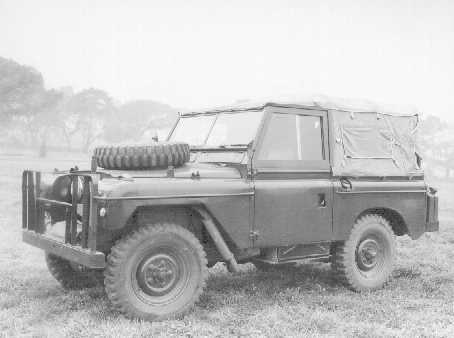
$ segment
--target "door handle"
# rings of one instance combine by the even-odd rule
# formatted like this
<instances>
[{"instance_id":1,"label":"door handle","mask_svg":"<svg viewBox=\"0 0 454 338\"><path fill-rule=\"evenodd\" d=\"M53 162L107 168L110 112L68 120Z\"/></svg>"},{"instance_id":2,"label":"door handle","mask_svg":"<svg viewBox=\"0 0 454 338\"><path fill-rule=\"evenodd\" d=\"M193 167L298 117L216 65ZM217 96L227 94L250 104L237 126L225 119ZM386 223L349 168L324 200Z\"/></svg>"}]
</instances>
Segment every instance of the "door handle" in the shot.
<instances>
[{"instance_id":1,"label":"door handle","mask_svg":"<svg viewBox=\"0 0 454 338\"><path fill-rule=\"evenodd\" d=\"M320 208L325 208L327 205L325 194L326 193L322 193L318 194L318 204Z\"/></svg>"}]
</instances>

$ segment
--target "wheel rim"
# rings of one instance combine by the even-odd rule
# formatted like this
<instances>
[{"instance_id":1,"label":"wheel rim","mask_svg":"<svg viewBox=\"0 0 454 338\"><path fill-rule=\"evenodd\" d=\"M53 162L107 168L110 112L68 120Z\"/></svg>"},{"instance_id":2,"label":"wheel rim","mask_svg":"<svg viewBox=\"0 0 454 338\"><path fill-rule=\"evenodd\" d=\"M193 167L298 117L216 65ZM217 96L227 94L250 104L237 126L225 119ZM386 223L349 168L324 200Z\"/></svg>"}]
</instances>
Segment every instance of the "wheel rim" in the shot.
<instances>
[{"instance_id":1,"label":"wheel rim","mask_svg":"<svg viewBox=\"0 0 454 338\"><path fill-rule=\"evenodd\" d=\"M376 240L368 238L360 243L357 252L358 261L358 265L361 270L367 271L372 269L376 265L380 258L381 257L377 257L380 253L380 249L379 245Z\"/></svg>"},{"instance_id":2,"label":"wheel rim","mask_svg":"<svg viewBox=\"0 0 454 338\"><path fill-rule=\"evenodd\" d=\"M159 296L168 293L175 285L179 278L180 271L177 261L170 255L166 253L158 253L142 260L137 270L137 280L140 287L147 295L154 296Z\"/></svg>"},{"instance_id":3,"label":"wheel rim","mask_svg":"<svg viewBox=\"0 0 454 338\"><path fill-rule=\"evenodd\" d=\"M170 303L179 297L184 290L189 280L189 274L188 263L185 257L171 248L159 248L144 254L132 271L133 276L133 289L136 295L144 302L150 305L164 305Z\"/></svg>"},{"instance_id":4,"label":"wheel rim","mask_svg":"<svg viewBox=\"0 0 454 338\"><path fill-rule=\"evenodd\" d=\"M371 235L367 235L360 241L357 247L356 252L356 265L359 271L364 277L369 278L375 277L378 274L382 273L386 264L387 257L391 254L389 252L390 248L386 244L383 238L379 236Z\"/></svg>"}]
</instances>

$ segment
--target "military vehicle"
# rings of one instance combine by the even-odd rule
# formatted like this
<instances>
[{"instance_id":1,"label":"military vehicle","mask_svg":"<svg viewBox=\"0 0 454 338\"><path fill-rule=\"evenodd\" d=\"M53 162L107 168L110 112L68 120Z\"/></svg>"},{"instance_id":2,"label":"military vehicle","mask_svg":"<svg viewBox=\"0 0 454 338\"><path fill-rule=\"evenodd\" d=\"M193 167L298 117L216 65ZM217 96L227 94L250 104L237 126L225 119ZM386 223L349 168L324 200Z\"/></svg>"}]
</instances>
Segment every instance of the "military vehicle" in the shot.
<instances>
[{"instance_id":1,"label":"military vehicle","mask_svg":"<svg viewBox=\"0 0 454 338\"><path fill-rule=\"evenodd\" d=\"M94 149L91 168L46 173L29 170L23 172L23 241L44 250L50 272L66 289L87 287L102 283L113 306L129 317L152 320L181 316L193 306L204 289L208 268L223 261L230 271L237 272L239 263L252 262L260 269L310 260L324 260L331 263L333 271L340 281L353 290L360 292L381 288L390 278L396 254L395 236L409 235L414 240L424 233L438 230L438 193L425 182L421 158L416 149L417 115L358 109L347 109L312 103L293 104L268 102L261 104L181 114L165 142L138 146L105 146Z\"/></svg>"}]
</instances>

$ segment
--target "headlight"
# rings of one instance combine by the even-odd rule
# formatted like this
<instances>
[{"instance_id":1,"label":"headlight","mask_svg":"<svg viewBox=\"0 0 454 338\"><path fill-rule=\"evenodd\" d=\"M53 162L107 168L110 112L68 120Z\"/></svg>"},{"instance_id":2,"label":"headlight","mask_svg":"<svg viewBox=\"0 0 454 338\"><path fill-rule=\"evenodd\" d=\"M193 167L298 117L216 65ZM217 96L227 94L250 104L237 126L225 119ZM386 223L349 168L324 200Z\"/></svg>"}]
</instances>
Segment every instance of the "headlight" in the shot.
<instances>
[{"instance_id":1,"label":"headlight","mask_svg":"<svg viewBox=\"0 0 454 338\"><path fill-rule=\"evenodd\" d=\"M57 200L66 202L70 203L71 202L71 198L70 191L71 180L69 176L58 176L53 185L52 191L53 193L53 198Z\"/></svg>"},{"instance_id":2,"label":"headlight","mask_svg":"<svg viewBox=\"0 0 454 338\"><path fill-rule=\"evenodd\" d=\"M53 196L56 200L63 201L68 203L72 203L72 194L75 193L77 202L81 202L83 190L83 177L77 177L77 187L75 192L73 192L73 188L71 182L71 176L59 176L55 181L52 188Z\"/></svg>"}]
</instances>

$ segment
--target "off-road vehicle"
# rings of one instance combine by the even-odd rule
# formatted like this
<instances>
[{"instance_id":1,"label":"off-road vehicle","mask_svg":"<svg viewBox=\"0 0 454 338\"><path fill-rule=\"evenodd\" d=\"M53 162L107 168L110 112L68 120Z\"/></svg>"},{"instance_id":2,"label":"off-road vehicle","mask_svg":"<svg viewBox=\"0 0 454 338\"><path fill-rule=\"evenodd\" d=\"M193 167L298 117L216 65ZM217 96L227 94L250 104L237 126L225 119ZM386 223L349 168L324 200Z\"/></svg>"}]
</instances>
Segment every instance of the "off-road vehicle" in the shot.
<instances>
[{"instance_id":1,"label":"off-road vehicle","mask_svg":"<svg viewBox=\"0 0 454 338\"><path fill-rule=\"evenodd\" d=\"M435 190L425 183L420 157L416 151L417 116L310 104L267 103L180 115L166 142L139 146L108 146L95 148L90 169L47 173L27 170L23 174L23 241L45 250L49 271L66 289L91 286L103 281L107 295L114 307L129 317L153 320L183 315L197 301L205 285L208 267L223 261L230 271L238 271L238 263L252 262L260 269L312 259L323 259L331 263L334 272L341 282L356 292L381 288L391 275L396 253L395 236L407 235L416 240L425 232L438 231L438 198Z\"/></svg>"}]
</instances>

